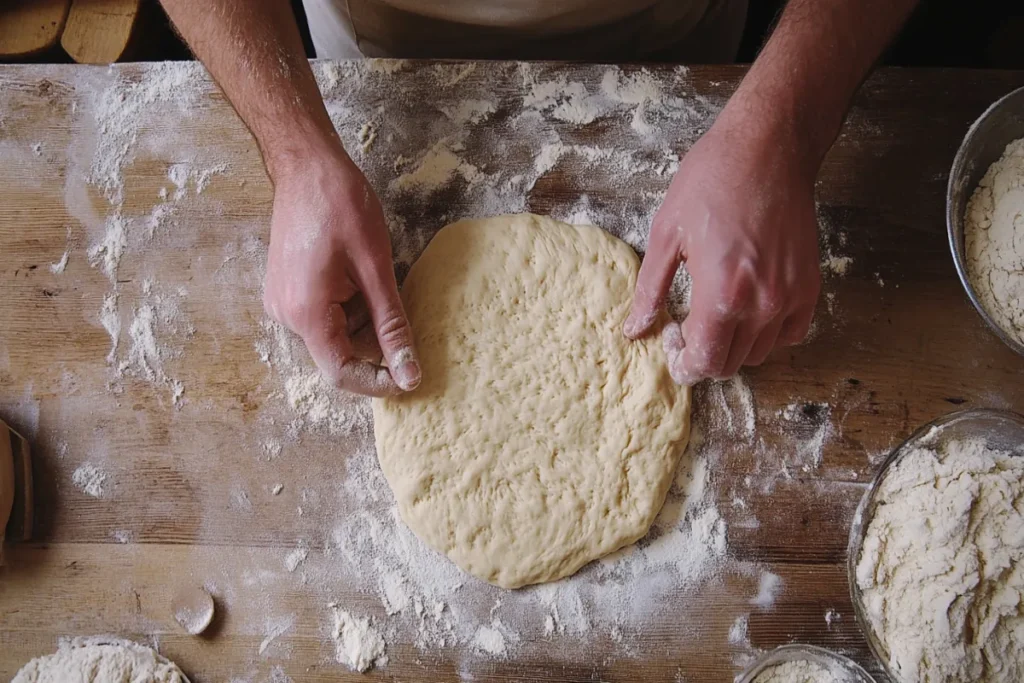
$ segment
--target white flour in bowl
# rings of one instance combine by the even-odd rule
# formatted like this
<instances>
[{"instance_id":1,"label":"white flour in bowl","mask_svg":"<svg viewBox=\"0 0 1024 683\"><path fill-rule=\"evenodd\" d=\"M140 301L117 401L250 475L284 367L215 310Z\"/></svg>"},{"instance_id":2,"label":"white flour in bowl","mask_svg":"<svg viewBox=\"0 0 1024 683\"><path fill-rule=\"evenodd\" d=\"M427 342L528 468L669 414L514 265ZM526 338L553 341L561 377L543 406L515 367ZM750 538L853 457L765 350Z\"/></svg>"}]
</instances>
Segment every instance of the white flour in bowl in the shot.
<instances>
[{"instance_id":1,"label":"white flour in bowl","mask_svg":"<svg viewBox=\"0 0 1024 683\"><path fill-rule=\"evenodd\" d=\"M846 683L846 679L837 675L827 667L807 660L795 660L785 662L767 669L761 673L754 679L754 683Z\"/></svg>"},{"instance_id":2,"label":"white flour in bowl","mask_svg":"<svg viewBox=\"0 0 1024 683\"><path fill-rule=\"evenodd\" d=\"M983 308L995 322L1013 338L1024 344L1024 137L1009 144L1000 159L989 168L968 203L965 219L965 246L968 277L980 300Z\"/></svg>"},{"instance_id":3,"label":"white flour in bowl","mask_svg":"<svg viewBox=\"0 0 1024 683\"><path fill-rule=\"evenodd\" d=\"M982 440L952 441L937 449L919 447L906 453L886 476L876 494L877 501L858 560L856 576L871 627L888 652L888 664L900 680L915 683L1017 683L1024 680L1024 456L991 449Z\"/></svg>"}]
</instances>

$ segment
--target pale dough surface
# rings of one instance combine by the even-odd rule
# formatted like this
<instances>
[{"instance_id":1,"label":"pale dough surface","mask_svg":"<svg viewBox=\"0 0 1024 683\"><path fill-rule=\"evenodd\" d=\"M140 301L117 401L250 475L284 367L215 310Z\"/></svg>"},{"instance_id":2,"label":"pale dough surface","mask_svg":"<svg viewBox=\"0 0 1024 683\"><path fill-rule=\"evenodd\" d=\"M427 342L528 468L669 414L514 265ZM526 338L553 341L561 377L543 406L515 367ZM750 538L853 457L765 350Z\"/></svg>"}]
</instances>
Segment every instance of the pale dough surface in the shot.
<instances>
[{"instance_id":1,"label":"pale dough surface","mask_svg":"<svg viewBox=\"0 0 1024 683\"><path fill-rule=\"evenodd\" d=\"M176 666L150 648L130 641L106 638L85 638L62 643L55 653L33 659L16 674L12 683L188 683L188 679Z\"/></svg>"},{"instance_id":2,"label":"pale dough surface","mask_svg":"<svg viewBox=\"0 0 1024 683\"><path fill-rule=\"evenodd\" d=\"M510 588L569 576L590 561L634 542L646 533L662 505L689 433L690 391L671 382L659 334L631 343L622 333L640 262L629 246L597 227L569 225L529 214L460 221L441 230L411 269L401 293L415 334L423 373L422 385L409 395L373 401L378 458L406 524L421 538L475 577Z\"/></svg>"}]
</instances>

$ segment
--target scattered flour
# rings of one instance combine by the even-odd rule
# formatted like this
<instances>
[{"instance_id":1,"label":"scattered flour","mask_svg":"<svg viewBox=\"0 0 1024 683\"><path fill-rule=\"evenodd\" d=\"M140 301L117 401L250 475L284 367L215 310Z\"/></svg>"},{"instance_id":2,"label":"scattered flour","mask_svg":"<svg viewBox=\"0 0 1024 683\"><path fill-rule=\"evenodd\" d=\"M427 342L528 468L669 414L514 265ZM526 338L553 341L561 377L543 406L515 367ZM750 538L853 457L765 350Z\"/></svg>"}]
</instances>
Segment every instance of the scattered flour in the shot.
<instances>
[{"instance_id":1,"label":"scattered flour","mask_svg":"<svg viewBox=\"0 0 1024 683\"><path fill-rule=\"evenodd\" d=\"M63 274L69 261L70 254L70 250L66 250L58 261L50 264L49 267L50 272L54 274Z\"/></svg>"},{"instance_id":2,"label":"scattered flour","mask_svg":"<svg viewBox=\"0 0 1024 683\"><path fill-rule=\"evenodd\" d=\"M289 616L272 618L268 619L265 631L265 636L258 647L258 654L263 655L275 640L289 631L293 628L296 620L294 614Z\"/></svg>"},{"instance_id":3,"label":"scattered flour","mask_svg":"<svg viewBox=\"0 0 1024 683\"><path fill-rule=\"evenodd\" d=\"M334 606L334 624L333 637L336 642L336 655L337 661L358 672L364 672L373 666L386 664L385 652L386 644L379 631L372 626L368 618L354 616Z\"/></svg>"},{"instance_id":4,"label":"scattered flour","mask_svg":"<svg viewBox=\"0 0 1024 683\"><path fill-rule=\"evenodd\" d=\"M473 647L477 650L499 658L504 658L507 654L507 648L505 638L497 623L490 625L483 625L478 628L472 642Z\"/></svg>"},{"instance_id":5,"label":"scattered flour","mask_svg":"<svg viewBox=\"0 0 1024 683\"><path fill-rule=\"evenodd\" d=\"M522 70L523 82L530 90L523 99L522 106L536 111L549 113L552 118L577 125L587 124L600 117L608 107L602 103L600 99L589 92L584 84L579 82L569 82L563 74L556 79L540 82L534 71L528 64Z\"/></svg>"},{"instance_id":6,"label":"scattered flour","mask_svg":"<svg viewBox=\"0 0 1024 683\"><path fill-rule=\"evenodd\" d=\"M116 282L117 274L121 259L127 246L127 220L119 214L110 217L106 223L106 229L100 241L96 243L88 249L87 256L91 265L100 269L112 283Z\"/></svg>"},{"instance_id":7,"label":"scattered flour","mask_svg":"<svg viewBox=\"0 0 1024 683\"><path fill-rule=\"evenodd\" d=\"M114 292L110 292L104 296L99 316L100 322L103 327L107 332L111 339L111 349L106 358L107 363L111 364L115 362L120 336L121 325L118 307L118 295Z\"/></svg>"},{"instance_id":8,"label":"scattered flour","mask_svg":"<svg viewBox=\"0 0 1024 683\"><path fill-rule=\"evenodd\" d=\"M95 465L89 463L85 463L77 468L73 473L72 480L77 488L88 495L94 497L101 497L104 493L104 487L108 477L106 473Z\"/></svg>"},{"instance_id":9,"label":"scattered flour","mask_svg":"<svg viewBox=\"0 0 1024 683\"><path fill-rule=\"evenodd\" d=\"M766 571L761 576L759 584L758 594L750 600L750 604L764 610L769 610L773 608L776 598L781 590L783 583L781 577L771 572Z\"/></svg>"},{"instance_id":10,"label":"scattered flour","mask_svg":"<svg viewBox=\"0 0 1024 683\"><path fill-rule=\"evenodd\" d=\"M134 533L128 530L116 530L111 533L111 536L116 543L122 544L126 544L130 542L134 539Z\"/></svg>"},{"instance_id":11,"label":"scattered flour","mask_svg":"<svg viewBox=\"0 0 1024 683\"><path fill-rule=\"evenodd\" d=\"M836 256L828 250L821 264L822 272L827 275L838 276L846 276L853 263L853 259L848 256Z\"/></svg>"},{"instance_id":12,"label":"scattered flour","mask_svg":"<svg viewBox=\"0 0 1024 683\"><path fill-rule=\"evenodd\" d=\"M880 483L857 565L856 576L871 627L887 651L889 665L902 680L938 683L965 681L984 683L1006 683L1024 681L1024 507L1024 452L1010 453L991 449L981 439L915 447L905 452Z\"/></svg>"},{"instance_id":13,"label":"scattered flour","mask_svg":"<svg viewBox=\"0 0 1024 683\"><path fill-rule=\"evenodd\" d=\"M308 555L308 549L300 547L293 550L288 553L285 558L285 566L288 572L294 572L301 563L305 561Z\"/></svg>"},{"instance_id":14,"label":"scattered flour","mask_svg":"<svg viewBox=\"0 0 1024 683\"><path fill-rule=\"evenodd\" d=\"M372 416L369 400L337 390L324 378L309 358L300 339L278 323L265 317L260 324L260 333L255 343L255 348L260 360L276 371L283 379L285 400L302 422L301 426L325 430L332 434L355 434L368 435L372 433ZM282 444L276 440L264 443L263 448L269 459L276 457L282 451Z\"/></svg>"},{"instance_id":15,"label":"scattered flour","mask_svg":"<svg viewBox=\"0 0 1024 683\"><path fill-rule=\"evenodd\" d=\"M787 432L797 437L794 458L787 459L787 463L799 466L802 471L809 472L821 465L825 447L835 435L832 419L832 406L827 403L798 401L788 405L778 413L779 422Z\"/></svg>"},{"instance_id":16,"label":"scattered flour","mask_svg":"<svg viewBox=\"0 0 1024 683\"><path fill-rule=\"evenodd\" d=\"M968 277L979 298L984 309L1009 336L1024 345L1024 138L1009 144L1000 159L989 168L968 203L965 219L965 246Z\"/></svg>"},{"instance_id":17,"label":"scattered flour","mask_svg":"<svg viewBox=\"0 0 1024 683\"><path fill-rule=\"evenodd\" d=\"M742 615L735 620L728 633L728 643L732 645L740 645L749 646L748 631L749 615Z\"/></svg>"},{"instance_id":18,"label":"scattered flour","mask_svg":"<svg viewBox=\"0 0 1024 683\"><path fill-rule=\"evenodd\" d=\"M391 183L391 188L395 190L415 190L430 192L440 189L456 176L461 177L471 185L480 181L482 177L477 167L463 160L444 140L436 143L420 160L414 169L395 178Z\"/></svg>"}]
</instances>

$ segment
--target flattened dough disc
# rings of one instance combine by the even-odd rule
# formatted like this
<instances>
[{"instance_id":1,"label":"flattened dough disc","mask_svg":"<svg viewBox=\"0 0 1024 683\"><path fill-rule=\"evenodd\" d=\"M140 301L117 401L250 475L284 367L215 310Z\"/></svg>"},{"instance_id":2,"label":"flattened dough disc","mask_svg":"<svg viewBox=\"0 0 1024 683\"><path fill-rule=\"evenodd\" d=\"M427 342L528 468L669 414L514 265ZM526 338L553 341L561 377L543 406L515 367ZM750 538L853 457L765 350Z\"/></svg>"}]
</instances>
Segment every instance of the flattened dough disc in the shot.
<instances>
[{"instance_id":1,"label":"flattened dough disc","mask_svg":"<svg viewBox=\"0 0 1024 683\"><path fill-rule=\"evenodd\" d=\"M571 226L532 214L462 221L441 229L411 270L401 292L415 333L424 382L411 394L373 401L378 458L406 524L420 537L467 572L508 589L570 575L590 561L634 542L646 533L662 505L689 433L690 390L675 385L669 376L659 335L631 343L622 333L640 262L629 246L595 226Z\"/></svg>"}]
</instances>

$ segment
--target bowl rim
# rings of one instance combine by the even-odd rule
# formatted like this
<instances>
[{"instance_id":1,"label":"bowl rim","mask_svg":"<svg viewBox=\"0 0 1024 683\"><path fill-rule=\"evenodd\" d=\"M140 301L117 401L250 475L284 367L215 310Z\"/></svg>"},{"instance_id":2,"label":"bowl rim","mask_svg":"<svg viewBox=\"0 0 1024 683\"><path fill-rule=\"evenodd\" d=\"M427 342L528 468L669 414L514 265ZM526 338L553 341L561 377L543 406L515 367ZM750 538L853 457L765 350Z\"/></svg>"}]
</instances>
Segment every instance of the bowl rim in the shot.
<instances>
[{"instance_id":1,"label":"bowl rim","mask_svg":"<svg viewBox=\"0 0 1024 683\"><path fill-rule=\"evenodd\" d=\"M947 180L946 199L946 215L947 237L957 274L971 303L986 324L1002 341L1019 355L1024 356L1024 343L1013 337L995 321L982 304L978 295L969 278L966 261L966 248L960 245L966 240L966 207L978 186L970 188L970 194L965 196L964 209L960 215L955 215L953 209L953 198L956 186L962 179L962 172L967 162L967 150L982 124L990 118L995 111L1006 105L1007 100L1024 95L1024 85L1007 93L991 104L969 127L962 140L954 157ZM957 240L956 227L959 223L962 240Z\"/></svg>"},{"instance_id":2,"label":"bowl rim","mask_svg":"<svg viewBox=\"0 0 1024 683\"><path fill-rule=\"evenodd\" d=\"M847 580L856 621L867 641L870 651L888 677L895 683L908 683L890 667L887 648L883 645L867 616L862 594L857 583L856 570L864 539L871 517L866 515L874 502L876 493L889 471L903 456L908 451L908 447L919 442L935 428L944 427L956 422L977 419L1013 422L1024 432L1024 416L1009 410L986 408L974 408L947 413L919 427L891 451L880 465L858 504L850 528L847 551Z\"/></svg>"},{"instance_id":3,"label":"bowl rim","mask_svg":"<svg viewBox=\"0 0 1024 683\"><path fill-rule=\"evenodd\" d=\"M800 657L785 657L790 653L797 655L805 655L809 654L818 658L831 660L846 668L861 679L858 683L877 683L875 679L862 667L852 659L832 650L818 646L800 643L789 643L775 648L762 654L753 662L735 679L735 683L753 683L756 677L771 667L781 664L787 661L797 661Z\"/></svg>"}]
</instances>

